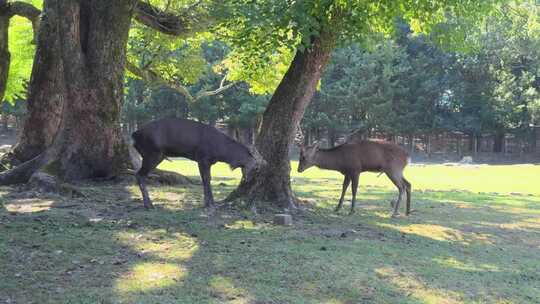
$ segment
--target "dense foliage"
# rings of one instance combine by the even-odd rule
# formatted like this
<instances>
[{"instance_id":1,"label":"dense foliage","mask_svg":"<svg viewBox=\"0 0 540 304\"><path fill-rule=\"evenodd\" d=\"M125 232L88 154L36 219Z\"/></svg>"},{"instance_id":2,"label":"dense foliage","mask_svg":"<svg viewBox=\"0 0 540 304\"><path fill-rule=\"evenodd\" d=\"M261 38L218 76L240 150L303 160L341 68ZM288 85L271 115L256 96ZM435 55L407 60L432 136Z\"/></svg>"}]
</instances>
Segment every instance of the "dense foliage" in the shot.
<instances>
[{"instance_id":1,"label":"dense foliage","mask_svg":"<svg viewBox=\"0 0 540 304\"><path fill-rule=\"evenodd\" d=\"M355 1L300 1L296 3L264 1L255 4L239 1L225 2L220 7L211 2L200 4L199 11L214 5L215 9L208 12L216 26L212 27L209 19L198 25L210 29L187 37L171 37L134 24L130 37L129 60L137 66L159 75L161 82L153 83L132 74L128 77L123 121L129 130L153 118L171 115L193 118L210 123L222 121L236 128L253 128L263 112L269 98L287 68L295 49L308 48L310 42L304 38L330 27L337 33L338 46L324 75L313 103L308 110L303 122L304 129L326 132L331 137L357 130L395 135L432 134L457 131L472 135L512 133L524 139L531 137L532 127L540 124L540 29L537 6L532 2L502 5L497 13L490 16L482 26L470 32L472 20L459 17L459 5L445 11L445 19L435 7L428 15L415 15L413 11L407 11L408 1L381 2L360 16L356 16ZM29 78L33 53L31 24L24 18L14 16L10 29L10 47L12 58L6 100L14 101L16 95L23 91L23 82ZM198 92L215 89L223 80L236 82L224 91L192 101L177 88L186 89L193 97ZM353 21L366 17L368 28L358 32ZM179 3L157 1L156 5L191 5L190 1ZM416 33L427 28L433 30L430 35ZM406 19L395 19L398 12Z\"/></svg>"}]
</instances>

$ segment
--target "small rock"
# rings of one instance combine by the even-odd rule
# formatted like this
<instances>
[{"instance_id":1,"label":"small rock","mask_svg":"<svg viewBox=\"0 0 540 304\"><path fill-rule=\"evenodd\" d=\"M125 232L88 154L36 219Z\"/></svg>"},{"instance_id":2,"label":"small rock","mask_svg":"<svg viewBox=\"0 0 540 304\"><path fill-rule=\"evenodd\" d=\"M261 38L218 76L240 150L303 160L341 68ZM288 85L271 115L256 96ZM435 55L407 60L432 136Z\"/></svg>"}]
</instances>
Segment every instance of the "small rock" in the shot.
<instances>
[{"instance_id":1,"label":"small rock","mask_svg":"<svg viewBox=\"0 0 540 304\"><path fill-rule=\"evenodd\" d=\"M461 164L472 164L473 162L473 160L472 156L465 156L458 162Z\"/></svg>"},{"instance_id":2,"label":"small rock","mask_svg":"<svg viewBox=\"0 0 540 304\"><path fill-rule=\"evenodd\" d=\"M274 216L273 223L276 225L284 225L288 226L292 225L292 216L288 214L277 214Z\"/></svg>"}]
</instances>

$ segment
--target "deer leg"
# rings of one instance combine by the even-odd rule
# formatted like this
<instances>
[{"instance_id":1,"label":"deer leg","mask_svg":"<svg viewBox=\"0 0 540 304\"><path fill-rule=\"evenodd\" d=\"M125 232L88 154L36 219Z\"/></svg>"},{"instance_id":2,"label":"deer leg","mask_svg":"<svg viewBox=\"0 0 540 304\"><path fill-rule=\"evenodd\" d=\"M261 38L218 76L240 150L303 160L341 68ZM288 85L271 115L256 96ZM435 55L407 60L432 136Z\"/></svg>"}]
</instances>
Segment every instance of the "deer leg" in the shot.
<instances>
[{"instance_id":1,"label":"deer leg","mask_svg":"<svg viewBox=\"0 0 540 304\"><path fill-rule=\"evenodd\" d=\"M338 204L336 208L335 207L335 212L338 212L342 207L343 202L346 191L350 183L351 178L347 175L345 175L343 183L341 196Z\"/></svg>"},{"instance_id":2,"label":"deer leg","mask_svg":"<svg viewBox=\"0 0 540 304\"><path fill-rule=\"evenodd\" d=\"M213 206L214 202L213 196L211 188L211 166L209 163L205 162L199 162L198 164L199 170L203 185L204 193L204 201L205 207L209 208Z\"/></svg>"},{"instance_id":3,"label":"deer leg","mask_svg":"<svg viewBox=\"0 0 540 304\"><path fill-rule=\"evenodd\" d=\"M135 176L143 197L143 204L146 209L154 208L154 207L148 193L146 185L146 178L151 171L164 159L161 153L149 153L143 156L142 165L140 169L137 172Z\"/></svg>"},{"instance_id":4,"label":"deer leg","mask_svg":"<svg viewBox=\"0 0 540 304\"><path fill-rule=\"evenodd\" d=\"M402 179L405 187L407 199L406 204L406 215L409 215L411 211L411 184L403 177Z\"/></svg>"},{"instance_id":5,"label":"deer leg","mask_svg":"<svg viewBox=\"0 0 540 304\"><path fill-rule=\"evenodd\" d=\"M355 208L356 196L359 180L359 174L356 174L352 176L352 186L351 184L352 190L352 194L351 207L350 214L354 214L355 212Z\"/></svg>"},{"instance_id":6,"label":"deer leg","mask_svg":"<svg viewBox=\"0 0 540 304\"><path fill-rule=\"evenodd\" d=\"M403 177L399 174L392 173L390 172L391 173L386 173L389 178L395 185L398 189L399 192L397 200L394 206L394 211L393 209L392 217L397 217L399 214L399 206L402 199L403 192L404 190Z\"/></svg>"}]
</instances>

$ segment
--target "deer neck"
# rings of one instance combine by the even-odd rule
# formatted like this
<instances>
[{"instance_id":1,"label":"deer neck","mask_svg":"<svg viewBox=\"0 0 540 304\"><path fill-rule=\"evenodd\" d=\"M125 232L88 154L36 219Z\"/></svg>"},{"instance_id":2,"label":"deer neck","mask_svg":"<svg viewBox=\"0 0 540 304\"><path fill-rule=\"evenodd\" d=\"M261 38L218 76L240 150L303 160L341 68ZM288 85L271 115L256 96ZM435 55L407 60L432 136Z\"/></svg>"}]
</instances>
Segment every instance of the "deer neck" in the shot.
<instances>
[{"instance_id":1,"label":"deer neck","mask_svg":"<svg viewBox=\"0 0 540 304\"><path fill-rule=\"evenodd\" d=\"M320 150L315 154L315 165L320 168L322 169L337 170L339 169L339 159L336 154L332 151L328 151Z\"/></svg>"}]
</instances>

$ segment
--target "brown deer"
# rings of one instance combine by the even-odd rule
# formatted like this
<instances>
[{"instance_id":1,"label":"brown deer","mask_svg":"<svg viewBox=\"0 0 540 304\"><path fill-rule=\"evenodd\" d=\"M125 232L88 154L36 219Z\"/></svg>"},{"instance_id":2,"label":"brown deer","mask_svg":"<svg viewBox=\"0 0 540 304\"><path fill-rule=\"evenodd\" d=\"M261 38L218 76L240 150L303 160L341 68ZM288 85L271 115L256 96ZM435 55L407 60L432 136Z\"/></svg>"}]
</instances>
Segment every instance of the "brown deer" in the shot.
<instances>
[{"instance_id":1,"label":"brown deer","mask_svg":"<svg viewBox=\"0 0 540 304\"><path fill-rule=\"evenodd\" d=\"M184 157L197 162L204 189L204 197L205 207L212 207L214 203L210 182L211 178L211 166L219 161L228 163L233 170L240 166L244 176L251 173L257 166L265 164L263 158L254 147L248 147L236 141L209 125L185 119L175 118L165 118L150 122L132 134L135 148L142 157L142 166L135 175L142 194L144 207L148 209L154 208L146 188L146 176L167 157Z\"/></svg>"},{"instance_id":2,"label":"brown deer","mask_svg":"<svg viewBox=\"0 0 540 304\"><path fill-rule=\"evenodd\" d=\"M347 142L341 145L328 149L320 149L317 142L308 147L300 146L300 157L299 161L298 172L302 172L311 167L316 166L322 169L334 170L340 172L344 175L344 179L342 191L340 199L335 211L339 211L342 207L344 196L349 185L352 181L352 194L351 209L350 214L354 213L356 195L360 173L365 172L378 172L385 173L398 189L399 194L396 202L390 201L393 208L392 218L399 215L398 209L404 192L406 192L407 197L406 206L406 215L410 214L411 185L403 176L403 171L408 163L409 156L407 152L395 144L379 141L359 140L357 141Z\"/></svg>"}]
</instances>

